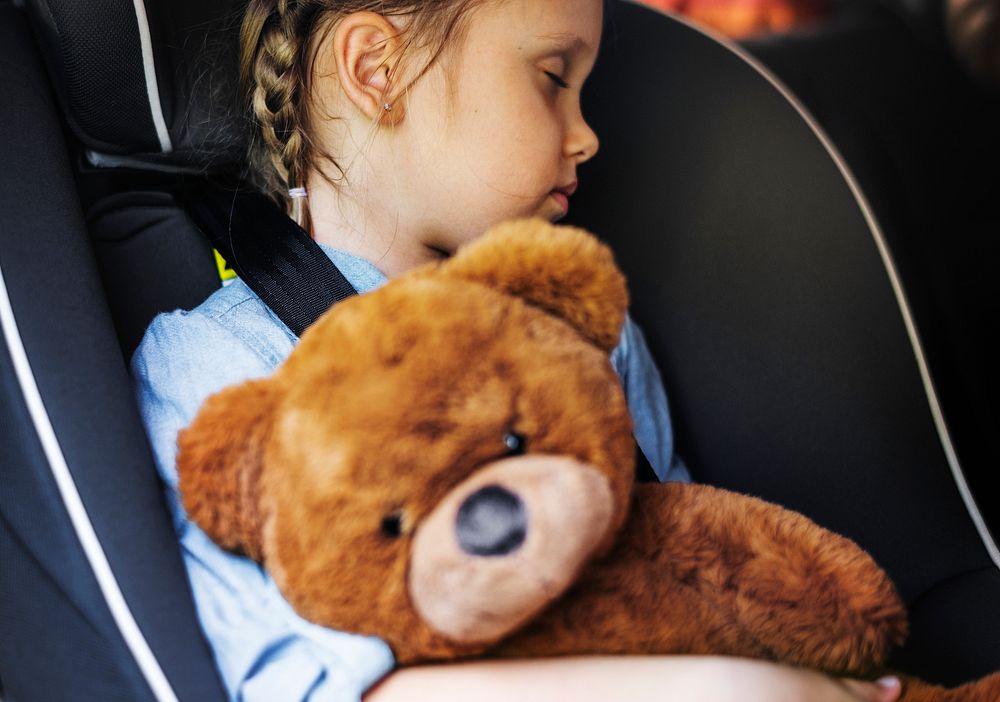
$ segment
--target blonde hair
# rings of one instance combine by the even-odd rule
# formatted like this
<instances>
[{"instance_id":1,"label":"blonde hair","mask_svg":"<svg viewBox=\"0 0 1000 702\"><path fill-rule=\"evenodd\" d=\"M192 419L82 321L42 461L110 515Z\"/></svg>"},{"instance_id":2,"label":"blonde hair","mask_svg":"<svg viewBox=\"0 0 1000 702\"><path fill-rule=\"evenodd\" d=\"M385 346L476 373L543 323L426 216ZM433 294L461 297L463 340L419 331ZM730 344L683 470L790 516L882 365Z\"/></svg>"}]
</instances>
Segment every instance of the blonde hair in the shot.
<instances>
[{"instance_id":1,"label":"blonde hair","mask_svg":"<svg viewBox=\"0 0 1000 702\"><path fill-rule=\"evenodd\" d=\"M303 186L307 173L323 158L344 174L334 154L320 153L310 137L309 81L312 70L311 49L317 32L332 27L336 19L360 11L372 11L383 15L409 18L400 54L416 47L431 49L431 59L412 81L419 79L440 55L450 40L458 39L464 28L463 20L472 8L484 0L250 0L243 21L240 38L241 85L253 122L248 149L248 177L256 187L286 209L304 227L304 215L295 207L302 200L289 198L289 189Z\"/></svg>"}]
</instances>

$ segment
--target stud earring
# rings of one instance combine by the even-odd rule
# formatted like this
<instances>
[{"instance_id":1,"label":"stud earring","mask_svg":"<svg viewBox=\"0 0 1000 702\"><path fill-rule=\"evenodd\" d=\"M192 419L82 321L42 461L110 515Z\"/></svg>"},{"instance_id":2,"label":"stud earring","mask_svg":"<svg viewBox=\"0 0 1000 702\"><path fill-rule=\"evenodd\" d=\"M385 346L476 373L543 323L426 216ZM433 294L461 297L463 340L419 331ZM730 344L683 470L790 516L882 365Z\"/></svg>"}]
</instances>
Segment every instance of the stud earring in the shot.
<instances>
[{"instance_id":1,"label":"stud earring","mask_svg":"<svg viewBox=\"0 0 1000 702\"><path fill-rule=\"evenodd\" d=\"M384 111L388 112L392 111L392 104L388 102L384 102L382 107Z\"/></svg>"}]
</instances>

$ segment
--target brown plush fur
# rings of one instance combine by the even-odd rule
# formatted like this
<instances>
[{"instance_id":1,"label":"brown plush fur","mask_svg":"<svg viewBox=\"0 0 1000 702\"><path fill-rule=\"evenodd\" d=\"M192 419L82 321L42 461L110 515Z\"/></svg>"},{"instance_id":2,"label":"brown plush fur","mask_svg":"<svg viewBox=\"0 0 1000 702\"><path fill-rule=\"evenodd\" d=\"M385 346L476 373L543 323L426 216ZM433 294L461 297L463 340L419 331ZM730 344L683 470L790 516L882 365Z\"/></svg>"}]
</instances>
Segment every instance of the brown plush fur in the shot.
<instances>
[{"instance_id":1,"label":"brown plush fur","mask_svg":"<svg viewBox=\"0 0 1000 702\"><path fill-rule=\"evenodd\" d=\"M854 543L820 528L802 516L762 501L707 486L675 484L638 484L628 522L612 553L587 570L572 592L525 631L504 642L500 651L510 656L604 652L717 653L750 656L821 668L829 672L867 674L884 664L891 646L902 642L906 632L905 613L889 580Z\"/></svg>"},{"instance_id":2,"label":"brown plush fur","mask_svg":"<svg viewBox=\"0 0 1000 702\"><path fill-rule=\"evenodd\" d=\"M627 292L622 275L615 265L610 251L591 236L551 236L551 225L543 220L515 220L497 226L475 246L459 251L440 272L448 276L477 282L525 300L569 322L593 343L609 352L616 346L628 303Z\"/></svg>"},{"instance_id":3,"label":"brown plush fur","mask_svg":"<svg viewBox=\"0 0 1000 702\"><path fill-rule=\"evenodd\" d=\"M263 557L259 542L261 518L258 512L258 481L262 465L261 459L270 424L269 420L273 409L268 384L261 382L251 382L241 386L228 388L209 398L201 408L198 419L201 431L184 433L183 451L185 465L198 465L198 470L187 470L184 474L184 494L198 498L184 502L190 518L200 525L223 548L239 551L257 560Z\"/></svg>"},{"instance_id":4,"label":"brown plush fur","mask_svg":"<svg viewBox=\"0 0 1000 702\"><path fill-rule=\"evenodd\" d=\"M905 612L886 576L859 547L778 506L701 485L633 486L631 425L619 382L608 362L628 306L624 281L607 248L580 231L528 220L501 226L444 263L427 266L390 282L380 290L340 303L307 332L288 360L270 378L231 388L210 399L191 427L181 433L178 467L185 509L222 546L247 553L265 565L290 603L306 618L333 628L380 636L391 645L400 663L481 655L513 656L582 653L718 653L758 657L858 676L875 674L906 631ZM483 476L531 504L526 541L509 555L473 556L454 546L457 510L481 485ZM907 680L907 702L1000 699L1000 680L990 679L958 695ZM418 593L441 593L452 636L442 633L422 617ZM512 457L503 440L512 433L524 437L526 457ZM552 483L557 475L573 477L573 465L588 474L586 482ZM553 562L566 562L557 579L542 575ZM563 486L589 491L571 500Z\"/></svg>"}]
</instances>

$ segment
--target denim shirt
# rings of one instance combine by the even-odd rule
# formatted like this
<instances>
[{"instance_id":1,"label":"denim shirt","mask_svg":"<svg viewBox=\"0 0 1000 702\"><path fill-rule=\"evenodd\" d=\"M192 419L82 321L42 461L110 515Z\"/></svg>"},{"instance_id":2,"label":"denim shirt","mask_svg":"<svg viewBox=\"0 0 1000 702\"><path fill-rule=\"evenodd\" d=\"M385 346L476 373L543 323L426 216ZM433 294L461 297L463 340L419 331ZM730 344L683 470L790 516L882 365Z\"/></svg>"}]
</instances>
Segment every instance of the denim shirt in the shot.
<instances>
[{"instance_id":1,"label":"denim shirt","mask_svg":"<svg viewBox=\"0 0 1000 702\"><path fill-rule=\"evenodd\" d=\"M260 564L220 549L184 513L177 490L176 453L178 432L192 421L205 398L226 386L269 375L288 355L298 339L242 281L238 280L217 291L194 310L159 315L150 325L131 362L134 388L173 517L201 626L213 650L218 668L231 699L248 702L357 700L395 665L389 646L377 638L335 631L307 622L294 612ZM689 480L687 471L674 453L670 419L660 377L638 328L627 318L620 343L610 357L625 390L638 444L662 480ZM385 275L367 261L325 246L321 247L360 294L385 283Z\"/></svg>"}]
</instances>

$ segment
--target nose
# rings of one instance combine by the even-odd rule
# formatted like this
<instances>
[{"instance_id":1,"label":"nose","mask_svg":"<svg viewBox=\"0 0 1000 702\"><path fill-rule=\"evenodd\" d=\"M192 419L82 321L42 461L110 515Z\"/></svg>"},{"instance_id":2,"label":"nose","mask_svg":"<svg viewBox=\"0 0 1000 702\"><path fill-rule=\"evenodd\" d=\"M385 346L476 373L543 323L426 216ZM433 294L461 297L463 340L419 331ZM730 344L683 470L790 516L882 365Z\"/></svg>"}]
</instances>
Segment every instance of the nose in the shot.
<instances>
[{"instance_id":1,"label":"nose","mask_svg":"<svg viewBox=\"0 0 1000 702\"><path fill-rule=\"evenodd\" d=\"M578 164L582 163L592 158L597 153L599 146L599 139L594 131L583 117L579 110L567 136L566 148L567 156L571 158Z\"/></svg>"},{"instance_id":2,"label":"nose","mask_svg":"<svg viewBox=\"0 0 1000 702\"><path fill-rule=\"evenodd\" d=\"M455 527L459 545L466 554L477 556L504 556L517 550L524 543L527 529L527 514L522 501L517 495L497 485L488 485L468 496L458 510Z\"/></svg>"}]
</instances>

